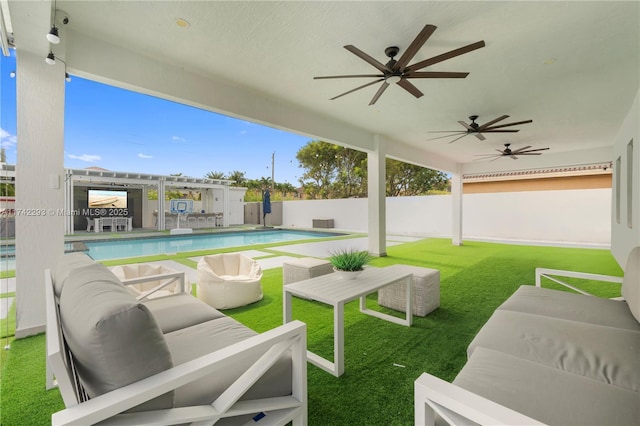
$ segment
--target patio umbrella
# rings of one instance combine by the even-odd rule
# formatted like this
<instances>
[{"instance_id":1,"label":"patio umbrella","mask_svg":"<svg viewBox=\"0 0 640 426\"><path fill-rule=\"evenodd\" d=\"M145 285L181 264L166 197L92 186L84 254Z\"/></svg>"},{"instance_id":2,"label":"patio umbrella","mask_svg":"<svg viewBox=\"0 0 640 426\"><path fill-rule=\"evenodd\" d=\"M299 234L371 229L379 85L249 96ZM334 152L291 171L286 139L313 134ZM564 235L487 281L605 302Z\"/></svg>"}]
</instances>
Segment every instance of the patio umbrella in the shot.
<instances>
[{"instance_id":1,"label":"patio umbrella","mask_svg":"<svg viewBox=\"0 0 640 426\"><path fill-rule=\"evenodd\" d=\"M266 214L270 214L271 212L271 208L270 193L268 189L264 191L263 200L263 224L266 228Z\"/></svg>"}]
</instances>

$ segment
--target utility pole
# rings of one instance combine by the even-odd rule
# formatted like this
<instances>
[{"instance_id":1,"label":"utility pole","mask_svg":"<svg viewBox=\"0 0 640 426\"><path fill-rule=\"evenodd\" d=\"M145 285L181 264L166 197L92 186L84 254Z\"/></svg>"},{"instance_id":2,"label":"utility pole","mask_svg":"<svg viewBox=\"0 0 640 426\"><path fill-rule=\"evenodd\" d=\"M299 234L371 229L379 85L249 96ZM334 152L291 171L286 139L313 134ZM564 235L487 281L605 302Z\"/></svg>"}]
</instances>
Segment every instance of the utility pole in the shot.
<instances>
[{"instance_id":1,"label":"utility pole","mask_svg":"<svg viewBox=\"0 0 640 426\"><path fill-rule=\"evenodd\" d=\"M275 182L274 178L275 174L274 172L275 156L275 150L272 154L272 169L271 184L272 190L275 190Z\"/></svg>"}]
</instances>

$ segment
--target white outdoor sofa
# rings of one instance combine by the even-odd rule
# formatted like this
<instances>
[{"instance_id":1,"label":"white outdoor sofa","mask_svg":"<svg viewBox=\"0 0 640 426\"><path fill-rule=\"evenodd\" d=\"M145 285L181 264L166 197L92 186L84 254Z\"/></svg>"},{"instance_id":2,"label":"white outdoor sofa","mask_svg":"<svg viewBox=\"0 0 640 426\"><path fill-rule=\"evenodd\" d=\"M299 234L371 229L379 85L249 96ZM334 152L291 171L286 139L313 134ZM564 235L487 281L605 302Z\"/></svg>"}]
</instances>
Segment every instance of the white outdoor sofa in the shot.
<instances>
[{"instance_id":1,"label":"white outdoor sofa","mask_svg":"<svg viewBox=\"0 0 640 426\"><path fill-rule=\"evenodd\" d=\"M183 291L164 297L138 301L111 271L83 254L74 253L64 256L52 271L46 270L47 344L47 359L67 408L52 415L53 425L124 424L147 425L190 424L244 424L248 422L264 425L307 425L306 351L306 325L296 321L259 334L214 309ZM154 274L150 280L161 278Z\"/></svg>"},{"instance_id":2,"label":"white outdoor sofa","mask_svg":"<svg viewBox=\"0 0 640 426\"><path fill-rule=\"evenodd\" d=\"M536 269L536 286L522 286L498 308L474 338L467 350L468 360L453 382L449 383L424 372L415 382L415 425L452 424L516 425L550 424L567 425L640 425L640 246L632 250L626 265L623 278L575 272L544 269ZM589 295L541 288L541 278L545 277L575 290L574 286L555 278L559 276L617 283L622 282L622 300L603 299Z\"/></svg>"}]
</instances>

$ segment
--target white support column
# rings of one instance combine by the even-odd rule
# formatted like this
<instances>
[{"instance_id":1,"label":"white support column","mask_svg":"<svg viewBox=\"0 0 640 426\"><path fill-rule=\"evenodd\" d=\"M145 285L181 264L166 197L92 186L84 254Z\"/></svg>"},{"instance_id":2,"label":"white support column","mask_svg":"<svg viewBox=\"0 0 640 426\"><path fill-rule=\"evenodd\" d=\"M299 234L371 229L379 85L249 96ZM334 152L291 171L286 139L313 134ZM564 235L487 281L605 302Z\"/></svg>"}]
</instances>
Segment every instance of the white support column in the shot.
<instances>
[{"instance_id":1,"label":"white support column","mask_svg":"<svg viewBox=\"0 0 640 426\"><path fill-rule=\"evenodd\" d=\"M53 268L64 252L65 210L64 169L64 111L65 85L64 64L58 62L53 66L46 64L43 57L24 51L18 51L16 56L17 64L17 132L19 139L17 146L16 193L16 338L23 337L44 331L45 319L44 269Z\"/></svg>"},{"instance_id":2,"label":"white support column","mask_svg":"<svg viewBox=\"0 0 640 426\"><path fill-rule=\"evenodd\" d=\"M461 165L457 167L457 173L453 174L451 178L452 208L452 212L453 216L452 221L452 244L458 246L462 245L463 243L462 237L463 233L462 227L463 223L463 194L462 171Z\"/></svg>"},{"instance_id":3,"label":"white support column","mask_svg":"<svg viewBox=\"0 0 640 426\"><path fill-rule=\"evenodd\" d=\"M157 230L161 231L165 231L165 182L163 178L160 178L158 182L157 191L158 213L157 217L158 219L157 226Z\"/></svg>"},{"instance_id":4,"label":"white support column","mask_svg":"<svg viewBox=\"0 0 640 426\"><path fill-rule=\"evenodd\" d=\"M386 147L386 142L380 135L375 135L374 140L375 150L368 152L367 156L368 160L368 238L369 252L375 256L386 256Z\"/></svg>"},{"instance_id":5,"label":"white support column","mask_svg":"<svg viewBox=\"0 0 640 426\"><path fill-rule=\"evenodd\" d=\"M231 208L230 207L230 198L229 185L224 185L223 192L223 213L224 211L223 220L223 227L228 227L230 223Z\"/></svg>"},{"instance_id":6,"label":"white support column","mask_svg":"<svg viewBox=\"0 0 640 426\"><path fill-rule=\"evenodd\" d=\"M73 175L70 170L66 170L64 175L65 201L65 208L67 213L68 213L65 217L65 233L70 235L74 234L74 222L75 218L74 205L74 198Z\"/></svg>"},{"instance_id":7,"label":"white support column","mask_svg":"<svg viewBox=\"0 0 640 426\"><path fill-rule=\"evenodd\" d=\"M141 190L141 197L142 213L141 218L142 216L142 222L141 226L144 228L150 226L147 222L149 217L153 218L151 212L149 212L148 194L148 185L142 185Z\"/></svg>"}]
</instances>

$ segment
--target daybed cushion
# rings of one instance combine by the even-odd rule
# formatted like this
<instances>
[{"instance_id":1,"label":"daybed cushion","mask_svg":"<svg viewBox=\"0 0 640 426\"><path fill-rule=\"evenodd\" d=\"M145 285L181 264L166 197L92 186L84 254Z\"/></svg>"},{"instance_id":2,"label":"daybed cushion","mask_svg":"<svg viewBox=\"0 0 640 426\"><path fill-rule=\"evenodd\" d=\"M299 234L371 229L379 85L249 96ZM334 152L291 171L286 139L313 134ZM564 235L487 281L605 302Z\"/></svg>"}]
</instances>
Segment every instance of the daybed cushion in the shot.
<instances>
[{"instance_id":1,"label":"daybed cushion","mask_svg":"<svg viewBox=\"0 0 640 426\"><path fill-rule=\"evenodd\" d=\"M640 391L640 332L577 322L505 310L497 310L474 338L468 348L468 358L480 347L491 349L532 361L555 369L572 373L634 391Z\"/></svg>"},{"instance_id":2,"label":"daybed cushion","mask_svg":"<svg viewBox=\"0 0 640 426\"><path fill-rule=\"evenodd\" d=\"M160 328L164 334L225 316L221 312L202 302L189 294L177 294L170 297L152 299L142 302L149 308Z\"/></svg>"},{"instance_id":3,"label":"daybed cushion","mask_svg":"<svg viewBox=\"0 0 640 426\"><path fill-rule=\"evenodd\" d=\"M625 265L624 279L621 290L622 295L628 303L631 312L638 322L640 322L640 246L634 248L629 255L626 266Z\"/></svg>"},{"instance_id":4,"label":"daybed cushion","mask_svg":"<svg viewBox=\"0 0 640 426\"><path fill-rule=\"evenodd\" d=\"M568 320L626 329L640 332L640 323L633 317L626 302L601 298L593 296L554 290L535 286L523 285L518 290L497 309L534 314Z\"/></svg>"},{"instance_id":5,"label":"daybed cushion","mask_svg":"<svg viewBox=\"0 0 640 426\"><path fill-rule=\"evenodd\" d=\"M62 289L67 279L76 267L91 265L96 262L83 252L74 252L74 253L64 254L57 263L53 271L53 277L54 291L57 297L60 297Z\"/></svg>"},{"instance_id":6,"label":"daybed cushion","mask_svg":"<svg viewBox=\"0 0 640 426\"><path fill-rule=\"evenodd\" d=\"M258 334L230 317L223 317L164 335L176 366L202 356L257 335ZM233 368L217 371L194 382L175 390L175 407L197 404L209 404L222 393L225 388L237 378L257 357L250 359L241 356L233 363ZM287 356L278 361L241 399L249 399L292 395L291 385L291 358Z\"/></svg>"},{"instance_id":7,"label":"daybed cushion","mask_svg":"<svg viewBox=\"0 0 640 426\"><path fill-rule=\"evenodd\" d=\"M172 359L162 333L149 309L143 304L136 301L113 274L103 264L94 264L75 268L66 280L60 298L60 316L66 339L75 359L80 378L89 396L95 397L173 367ZM171 407L173 400L172 391L136 408L146 410Z\"/></svg>"},{"instance_id":8,"label":"daybed cushion","mask_svg":"<svg viewBox=\"0 0 640 426\"><path fill-rule=\"evenodd\" d=\"M627 425L638 424L640 417L639 395L635 392L578 375L565 372L517 357L478 346L453 382L461 387L544 423L552 425Z\"/></svg>"}]
</instances>

